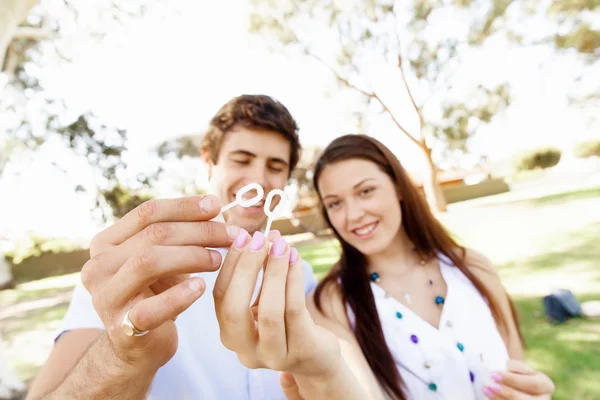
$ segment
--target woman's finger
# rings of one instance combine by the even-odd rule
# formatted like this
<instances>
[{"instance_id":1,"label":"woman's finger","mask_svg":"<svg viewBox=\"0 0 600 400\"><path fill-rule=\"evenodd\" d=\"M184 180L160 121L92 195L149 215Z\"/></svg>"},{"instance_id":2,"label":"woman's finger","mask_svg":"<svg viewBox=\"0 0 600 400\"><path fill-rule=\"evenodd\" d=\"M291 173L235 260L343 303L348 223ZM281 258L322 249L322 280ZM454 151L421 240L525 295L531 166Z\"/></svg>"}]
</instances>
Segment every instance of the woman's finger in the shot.
<instances>
[{"instance_id":1,"label":"woman's finger","mask_svg":"<svg viewBox=\"0 0 600 400\"><path fill-rule=\"evenodd\" d=\"M293 374L286 372L280 372L280 385L285 396L287 400L305 400L300 394L299 388L294 378Z\"/></svg>"},{"instance_id":2,"label":"woman's finger","mask_svg":"<svg viewBox=\"0 0 600 400\"><path fill-rule=\"evenodd\" d=\"M174 319L194 303L204 293L206 285L202 278L192 278L168 289L159 295L154 296L144 299L131 308L129 318L132 324L140 331L151 330L157 328L169 319Z\"/></svg>"},{"instance_id":3,"label":"woman's finger","mask_svg":"<svg viewBox=\"0 0 600 400\"><path fill-rule=\"evenodd\" d=\"M286 302L285 317L287 331L300 332L308 325L303 323L308 315L308 312L306 308L304 287L302 261L298 252L295 248L291 248L289 254L289 261L290 265L286 285Z\"/></svg>"},{"instance_id":4,"label":"woman's finger","mask_svg":"<svg viewBox=\"0 0 600 400\"><path fill-rule=\"evenodd\" d=\"M537 371L532 368L524 362L519 360L511 359L507 361L507 370L511 372L528 375L532 375L537 373Z\"/></svg>"},{"instance_id":5,"label":"woman's finger","mask_svg":"<svg viewBox=\"0 0 600 400\"><path fill-rule=\"evenodd\" d=\"M219 315L218 319L221 330L221 340L226 347L234 351L251 349L256 350L258 333L250 309L250 304L259 272L265 260L268 247L263 233L256 231L234 267L234 271L227 289L218 311Z\"/></svg>"},{"instance_id":6,"label":"woman's finger","mask_svg":"<svg viewBox=\"0 0 600 400\"><path fill-rule=\"evenodd\" d=\"M289 248L285 240L279 237L272 244L269 259L264 272L261 300L258 304L259 353L259 355L271 369L279 369L286 356L287 348L285 320L286 283L289 265Z\"/></svg>"},{"instance_id":7,"label":"woman's finger","mask_svg":"<svg viewBox=\"0 0 600 400\"><path fill-rule=\"evenodd\" d=\"M263 286L263 282L261 279L261 285L258 291L258 294L252 305L253 311L253 312L256 311L257 313L258 304L260 300ZM271 230L268 235L269 240L271 243L279 237L281 237L280 231L276 230Z\"/></svg>"},{"instance_id":8,"label":"woman's finger","mask_svg":"<svg viewBox=\"0 0 600 400\"><path fill-rule=\"evenodd\" d=\"M213 295L215 303L215 308L217 311L217 316L219 316L219 310L224 297L228 288L236 266L250 238L250 236L246 230L240 229L238 234L227 254L217 277L213 290Z\"/></svg>"},{"instance_id":9,"label":"woman's finger","mask_svg":"<svg viewBox=\"0 0 600 400\"><path fill-rule=\"evenodd\" d=\"M150 286L163 276L167 276L206 271L215 271L221 263L221 255L215 250L208 250L201 247L191 246L155 246L131 257L118 271L111 279L105 290L111 290L114 306L126 303L144 288Z\"/></svg>"},{"instance_id":10,"label":"woman's finger","mask_svg":"<svg viewBox=\"0 0 600 400\"><path fill-rule=\"evenodd\" d=\"M523 375L525 374L510 372L501 372L492 374L492 379L498 383L516 390L522 392L532 395L548 394L554 392L554 385L550 379L546 375L539 373Z\"/></svg>"}]
</instances>

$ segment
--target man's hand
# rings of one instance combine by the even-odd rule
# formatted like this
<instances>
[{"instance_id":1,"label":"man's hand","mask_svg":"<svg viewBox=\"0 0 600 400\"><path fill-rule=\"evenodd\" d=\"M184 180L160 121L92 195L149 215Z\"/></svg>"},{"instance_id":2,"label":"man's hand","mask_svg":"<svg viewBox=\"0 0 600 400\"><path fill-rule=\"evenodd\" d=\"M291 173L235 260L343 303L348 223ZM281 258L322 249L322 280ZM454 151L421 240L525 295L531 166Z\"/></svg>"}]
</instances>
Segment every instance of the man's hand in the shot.
<instances>
[{"instance_id":1,"label":"man's hand","mask_svg":"<svg viewBox=\"0 0 600 400\"><path fill-rule=\"evenodd\" d=\"M90 292L95 309L105 325L110 346L116 357L126 366L141 374L153 374L173 356L177 348L178 338L174 320L203 294L205 287L204 281L197 277L192 278L189 274L198 272L215 271L222 264L219 252L208 248L229 247L239 232L239 228L211 221L220 212L220 204L217 198L209 195L165 200L152 200L144 203L126 215L115 224L97 235L92 241L90 248L91 259L84 265L81 276L84 286ZM127 336L121 327L125 314L129 311L130 322L140 331L150 331L144 336Z\"/></svg>"}]
</instances>

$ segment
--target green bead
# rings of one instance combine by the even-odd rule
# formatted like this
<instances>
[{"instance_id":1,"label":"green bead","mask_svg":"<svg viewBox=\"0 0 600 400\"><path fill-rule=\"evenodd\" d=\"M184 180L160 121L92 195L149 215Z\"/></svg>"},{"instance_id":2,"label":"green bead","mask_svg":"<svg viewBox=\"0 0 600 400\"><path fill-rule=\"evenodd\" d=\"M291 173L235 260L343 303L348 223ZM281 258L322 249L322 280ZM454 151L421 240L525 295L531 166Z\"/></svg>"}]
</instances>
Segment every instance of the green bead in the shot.
<instances>
[{"instance_id":1,"label":"green bead","mask_svg":"<svg viewBox=\"0 0 600 400\"><path fill-rule=\"evenodd\" d=\"M429 385L429 389L432 391L437 391L437 385L434 383L430 383Z\"/></svg>"},{"instance_id":2,"label":"green bead","mask_svg":"<svg viewBox=\"0 0 600 400\"><path fill-rule=\"evenodd\" d=\"M404 316L399 312L396 312L396 316L399 320L400 319Z\"/></svg>"},{"instance_id":3,"label":"green bead","mask_svg":"<svg viewBox=\"0 0 600 400\"><path fill-rule=\"evenodd\" d=\"M464 351L464 347L463 344L459 343L457 343L457 348L462 352Z\"/></svg>"}]
</instances>

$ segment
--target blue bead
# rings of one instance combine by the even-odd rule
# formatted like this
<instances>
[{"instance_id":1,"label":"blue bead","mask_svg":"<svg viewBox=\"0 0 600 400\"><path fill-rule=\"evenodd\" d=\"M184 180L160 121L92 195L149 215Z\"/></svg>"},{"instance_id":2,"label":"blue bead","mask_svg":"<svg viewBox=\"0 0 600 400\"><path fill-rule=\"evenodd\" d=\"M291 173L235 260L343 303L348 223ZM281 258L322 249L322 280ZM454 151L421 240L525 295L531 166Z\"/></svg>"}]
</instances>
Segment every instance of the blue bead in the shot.
<instances>
[{"instance_id":1,"label":"blue bead","mask_svg":"<svg viewBox=\"0 0 600 400\"><path fill-rule=\"evenodd\" d=\"M399 312L396 312L396 316L399 320L400 319L404 316Z\"/></svg>"},{"instance_id":2,"label":"blue bead","mask_svg":"<svg viewBox=\"0 0 600 400\"><path fill-rule=\"evenodd\" d=\"M379 274L376 272L372 272L374 273L371 273L370 277L371 281L375 282L379 281Z\"/></svg>"},{"instance_id":3,"label":"blue bead","mask_svg":"<svg viewBox=\"0 0 600 400\"><path fill-rule=\"evenodd\" d=\"M475 380L475 376L473 372L471 371L469 371L470 378L471 382L474 382Z\"/></svg>"},{"instance_id":4,"label":"blue bead","mask_svg":"<svg viewBox=\"0 0 600 400\"><path fill-rule=\"evenodd\" d=\"M464 351L464 347L463 344L459 343L457 343L457 348L462 352Z\"/></svg>"},{"instance_id":5,"label":"blue bead","mask_svg":"<svg viewBox=\"0 0 600 400\"><path fill-rule=\"evenodd\" d=\"M436 304L438 304L439 305L444 304L444 298L440 296L437 296L435 299Z\"/></svg>"},{"instance_id":6,"label":"blue bead","mask_svg":"<svg viewBox=\"0 0 600 400\"><path fill-rule=\"evenodd\" d=\"M417 336L413 334L412 336L411 334L411 341L416 344L417 342L418 344L418 338Z\"/></svg>"}]
</instances>

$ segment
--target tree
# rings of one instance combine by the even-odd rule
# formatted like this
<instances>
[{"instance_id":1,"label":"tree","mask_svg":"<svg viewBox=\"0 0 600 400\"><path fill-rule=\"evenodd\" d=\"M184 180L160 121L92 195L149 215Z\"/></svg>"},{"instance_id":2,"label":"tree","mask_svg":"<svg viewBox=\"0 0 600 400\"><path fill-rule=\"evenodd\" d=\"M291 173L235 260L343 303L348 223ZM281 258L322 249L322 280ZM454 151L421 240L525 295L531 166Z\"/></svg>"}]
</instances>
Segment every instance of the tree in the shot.
<instances>
[{"instance_id":1,"label":"tree","mask_svg":"<svg viewBox=\"0 0 600 400\"><path fill-rule=\"evenodd\" d=\"M104 221L120 217L129 208L148 197L148 188L161 170L137 177L136 182L127 182L120 176L127 166L122 156L126 150L127 135L124 129L106 125L90 110L48 90L40 71L46 66L71 61L71 52L100 40L115 26L120 26L129 19L145 15L148 5L158 5L157 0L143 0L76 3L69 0L27 1L2 0L0 20L0 125L5 120L4 147L12 152L0 155L0 177L6 164L15 158L9 155L30 151L34 152L47 141L59 139L70 149L75 157L86 159L95 177L92 185L77 185L76 191L94 193L96 214ZM56 160L53 165L67 173L69 167L61 160Z\"/></svg>"},{"instance_id":2,"label":"tree","mask_svg":"<svg viewBox=\"0 0 600 400\"><path fill-rule=\"evenodd\" d=\"M489 122L508 105L508 87L504 84L488 87L480 85L472 89L468 101L453 99L451 80L464 50L483 45L496 31L496 20L503 18L510 0L494 0L489 7L477 1L463 0L443 1L433 0L415 0L408 2L361 0L342 2L318 0L291 1L253 0L250 21L250 31L276 40L272 43L297 49L319 61L331 71L341 85L362 94L368 103L389 116L397 128L424 153L428 171L428 178L423 185L432 208L442 211L447 209L437 176L438 169L434 160L434 151L443 154L443 147L452 150L465 150L467 139L474 134L476 127ZM395 91L396 98L407 95L419 121L419 129L410 131L392 110L392 101L369 81L367 71L374 62L382 62L395 70L404 86L404 93ZM443 31L436 27L436 21L446 24L454 20L461 22Z\"/></svg>"},{"instance_id":3,"label":"tree","mask_svg":"<svg viewBox=\"0 0 600 400\"><path fill-rule=\"evenodd\" d=\"M579 70L574 72L576 76L569 98L571 104L581 109L591 108L597 110L591 112L597 115L598 104L600 100L600 88L593 80L589 82L586 78L595 76L600 58L600 31L598 27L598 15L597 10L600 5L600 0L554 0L550 1L531 0L527 1L514 1L516 15L521 16L505 23L509 38L515 42L525 47L552 46L557 50L555 56L572 55L577 55L581 62ZM537 24L544 29L530 30L530 21L537 22L543 20L545 24ZM553 62L549 59L548 64Z\"/></svg>"},{"instance_id":4,"label":"tree","mask_svg":"<svg viewBox=\"0 0 600 400\"><path fill-rule=\"evenodd\" d=\"M298 163L291 176L291 182L297 186L297 208L311 207L316 204L315 199L316 193L314 189L312 181L313 177L313 172L317 161L323 149L317 146L305 146L302 151L302 153Z\"/></svg>"}]
</instances>

